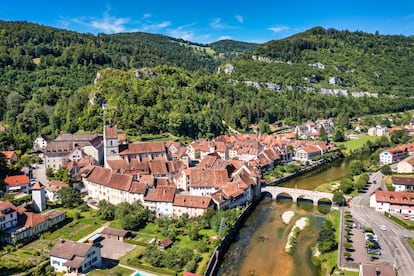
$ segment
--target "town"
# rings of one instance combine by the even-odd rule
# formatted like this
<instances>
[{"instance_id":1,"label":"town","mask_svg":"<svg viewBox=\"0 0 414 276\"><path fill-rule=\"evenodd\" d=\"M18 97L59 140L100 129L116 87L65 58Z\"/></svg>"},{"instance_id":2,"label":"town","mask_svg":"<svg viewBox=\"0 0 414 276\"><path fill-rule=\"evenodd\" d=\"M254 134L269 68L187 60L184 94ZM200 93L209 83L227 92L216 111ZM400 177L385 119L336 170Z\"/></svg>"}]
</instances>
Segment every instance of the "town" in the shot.
<instances>
[{"instance_id":1,"label":"town","mask_svg":"<svg viewBox=\"0 0 414 276\"><path fill-rule=\"evenodd\" d=\"M4 193L16 199L31 194L31 200L23 201L24 205L16 206L6 199L0 203L2 216L0 242L14 246L38 239L42 233L53 231L67 223L65 209L52 209L64 200L61 192L69 189L79 195L69 199L82 199L88 208L101 210L108 204L116 206L127 203L132 206L137 202L155 218L179 219L184 216L191 220L205 215L208 210L225 210L248 205L261 199L264 193L272 193L275 199L279 193L293 195L295 189L277 192L262 176L280 166L296 163L300 169L286 176L291 177L320 165L322 160L338 156L339 149L332 144L320 141L319 136L321 129L329 134L335 123L334 118L311 121L278 134L267 135L259 133L223 135L210 140L194 140L186 146L178 142L128 142L125 134L114 125L106 125L102 135L92 133L78 134L61 134L52 141L45 135L39 135L32 146L42 162L30 166L24 174L7 175L4 180ZM389 188L385 187L384 175L375 172L366 183L373 183L369 194L355 197L351 202L345 203L345 198L352 199L341 191L339 198L333 199L332 194L319 194L314 204L321 198L327 198L335 206L348 205L348 209L371 208L377 214L385 213L399 221L414 221L413 202L414 179L403 175L414 173L414 144L404 144L381 151L378 162L382 166L392 166L391 170L399 176L392 176ZM131 238L131 230L110 228L107 224L85 235L81 241L58 239L50 250L50 265L55 271L78 274L109 265L102 259L111 259L116 252L116 245L109 251L100 243L101 239L123 241ZM414 128L410 125L390 129L381 125L367 129L367 136L385 137L394 132L414 133ZM13 151L2 152L10 167L18 161L18 155ZM166 249L171 246L173 238L166 235L159 243L160 248ZM372 240L371 256L380 254L377 235ZM375 264L376 270L393 271L392 266ZM380 227L383 232L392 227L388 218ZM63 171L65 181L52 179L59 171ZM343 216L343 220L354 222L349 211ZM353 218L362 222L361 214L356 212ZM362 264L361 269L371 269L372 264ZM305 191L297 190L298 195L307 196ZM351 232L348 224L342 231ZM345 259L352 259L348 251ZM339 247L348 244L345 240ZM346 268L346 260L341 266ZM184 275L194 275L187 271ZM399 271L400 275L404 275L404 271Z\"/></svg>"}]
</instances>

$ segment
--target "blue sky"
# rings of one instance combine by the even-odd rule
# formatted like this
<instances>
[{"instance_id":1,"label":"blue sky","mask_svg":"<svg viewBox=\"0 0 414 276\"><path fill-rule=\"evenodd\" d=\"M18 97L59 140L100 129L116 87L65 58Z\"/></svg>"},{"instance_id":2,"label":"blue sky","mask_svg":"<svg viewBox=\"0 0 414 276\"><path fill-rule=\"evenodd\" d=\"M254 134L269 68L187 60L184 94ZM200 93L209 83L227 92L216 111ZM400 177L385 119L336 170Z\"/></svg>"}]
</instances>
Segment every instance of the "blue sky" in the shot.
<instances>
[{"instance_id":1,"label":"blue sky","mask_svg":"<svg viewBox=\"0 0 414 276\"><path fill-rule=\"evenodd\" d=\"M219 1L213 0L208 1L196 0L171 1L161 0L137 0L131 1L115 0L74 0L70 1L62 0L39 0L35 1L13 0L2 0L0 4L0 19L26 21L82 32L96 33L110 33L139 31L166 35L195 42L206 43L217 41L221 39L232 39L241 41L262 43L270 40L284 38L316 26L354 31L358 30L371 33L377 31L381 34L391 34L414 35L414 1L408 0L397 0L389 1L379 0L307 1L263 0L243 1L223 0Z\"/></svg>"}]
</instances>

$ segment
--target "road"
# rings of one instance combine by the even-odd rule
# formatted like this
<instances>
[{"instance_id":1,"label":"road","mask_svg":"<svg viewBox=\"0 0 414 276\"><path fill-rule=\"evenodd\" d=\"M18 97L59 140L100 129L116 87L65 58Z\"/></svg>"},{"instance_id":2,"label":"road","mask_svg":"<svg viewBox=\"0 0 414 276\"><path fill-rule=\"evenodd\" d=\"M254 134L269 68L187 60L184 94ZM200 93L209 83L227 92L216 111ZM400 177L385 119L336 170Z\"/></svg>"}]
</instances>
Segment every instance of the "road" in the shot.
<instances>
[{"instance_id":1,"label":"road","mask_svg":"<svg viewBox=\"0 0 414 276\"><path fill-rule=\"evenodd\" d=\"M382 180L383 176L379 171L370 175L370 186L367 192L363 193L352 199L350 203L350 210L357 224L361 222L362 226L373 228L374 232L378 237L379 243L381 247L381 255L378 262L385 262L392 266L396 267L400 276L410 276L414 275L414 254L403 237L406 236L414 238L414 233L401 227L385 217L384 217L383 213L377 212L372 208L369 207L369 196L382 185ZM383 231L380 227L381 225L385 225L387 230ZM374 179L377 183L374 184Z\"/></svg>"},{"instance_id":2,"label":"road","mask_svg":"<svg viewBox=\"0 0 414 276\"><path fill-rule=\"evenodd\" d=\"M41 184L46 185L49 181L46 176L46 167L45 162L40 163L42 164L36 164L36 169L35 169L32 171L33 175L33 177L37 179Z\"/></svg>"}]
</instances>

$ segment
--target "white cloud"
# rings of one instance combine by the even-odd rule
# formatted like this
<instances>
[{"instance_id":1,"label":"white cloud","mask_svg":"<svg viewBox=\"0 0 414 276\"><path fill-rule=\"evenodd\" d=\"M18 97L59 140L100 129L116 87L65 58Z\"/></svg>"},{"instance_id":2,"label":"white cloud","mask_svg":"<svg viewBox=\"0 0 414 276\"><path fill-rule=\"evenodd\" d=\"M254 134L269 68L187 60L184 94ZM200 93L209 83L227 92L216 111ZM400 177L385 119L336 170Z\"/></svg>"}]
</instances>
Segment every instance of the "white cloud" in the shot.
<instances>
[{"instance_id":1,"label":"white cloud","mask_svg":"<svg viewBox=\"0 0 414 276\"><path fill-rule=\"evenodd\" d=\"M278 27L271 27L266 30L268 30L272 31L274 33L279 33L285 31L289 29L289 27L285 26L280 26Z\"/></svg>"},{"instance_id":2,"label":"white cloud","mask_svg":"<svg viewBox=\"0 0 414 276\"><path fill-rule=\"evenodd\" d=\"M147 31L153 31L163 29L171 25L171 22L169 21L162 21L164 22L157 23L153 23L146 25L142 26L141 29L141 30L146 32Z\"/></svg>"},{"instance_id":3,"label":"white cloud","mask_svg":"<svg viewBox=\"0 0 414 276\"><path fill-rule=\"evenodd\" d=\"M229 40L233 38L230 36L221 36L220 35L219 40Z\"/></svg>"},{"instance_id":4,"label":"white cloud","mask_svg":"<svg viewBox=\"0 0 414 276\"><path fill-rule=\"evenodd\" d=\"M193 41L192 40L194 37L194 33L193 31L185 30L185 26L180 26L176 28L168 31L168 35L172 37L179 38L189 41Z\"/></svg>"},{"instance_id":5,"label":"white cloud","mask_svg":"<svg viewBox=\"0 0 414 276\"><path fill-rule=\"evenodd\" d=\"M236 15L235 17L239 23L243 23L244 21L243 17L240 15Z\"/></svg>"},{"instance_id":6,"label":"white cloud","mask_svg":"<svg viewBox=\"0 0 414 276\"><path fill-rule=\"evenodd\" d=\"M211 20L210 25L213 29L221 29L226 27L221 23L221 19L219 18L215 18Z\"/></svg>"},{"instance_id":7,"label":"white cloud","mask_svg":"<svg viewBox=\"0 0 414 276\"><path fill-rule=\"evenodd\" d=\"M128 18L117 18L108 14L109 13L105 13L103 18L99 19L95 19L90 22L90 25L96 29L102 32L109 33L115 33L124 32L126 29L125 24L129 22L131 20Z\"/></svg>"},{"instance_id":8,"label":"white cloud","mask_svg":"<svg viewBox=\"0 0 414 276\"><path fill-rule=\"evenodd\" d=\"M152 17L152 14L148 13L147 13L143 15L143 18L146 19Z\"/></svg>"}]
</instances>

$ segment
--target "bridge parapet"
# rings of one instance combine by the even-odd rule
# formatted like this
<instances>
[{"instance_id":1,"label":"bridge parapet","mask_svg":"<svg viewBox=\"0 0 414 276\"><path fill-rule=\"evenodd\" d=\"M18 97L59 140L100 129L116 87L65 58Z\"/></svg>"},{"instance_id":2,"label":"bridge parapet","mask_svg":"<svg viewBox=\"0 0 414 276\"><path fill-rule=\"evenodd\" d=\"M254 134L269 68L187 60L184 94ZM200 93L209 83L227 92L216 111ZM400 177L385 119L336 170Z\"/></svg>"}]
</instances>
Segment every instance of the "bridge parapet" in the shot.
<instances>
[{"instance_id":1,"label":"bridge parapet","mask_svg":"<svg viewBox=\"0 0 414 276\"><path fill-rule=\"evenodd\" d=\"M321 192L301 189L273 186L267 186L263 188L262 187L262 192L267 192L271 194L272 198L276 199L277 196L283 193L287 194L291 196L293 202L297 202L298 198L302 198L312 200L314 205L318 205L318 200L326 198L332 201L333 201L333 194L331 193Z\"/></svg>"}]
</instances>

